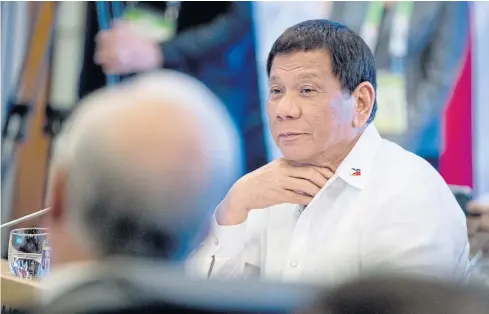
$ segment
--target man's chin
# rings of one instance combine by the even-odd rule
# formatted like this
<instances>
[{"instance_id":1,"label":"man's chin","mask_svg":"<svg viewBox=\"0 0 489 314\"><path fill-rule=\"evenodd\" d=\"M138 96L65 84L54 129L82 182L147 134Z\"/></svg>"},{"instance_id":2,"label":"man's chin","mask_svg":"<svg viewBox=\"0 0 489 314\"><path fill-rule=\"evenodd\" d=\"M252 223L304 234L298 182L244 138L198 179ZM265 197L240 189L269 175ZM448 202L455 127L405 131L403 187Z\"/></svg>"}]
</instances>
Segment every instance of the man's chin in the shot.
<instances>
[{"instance_id":1,"label":"man's chin","mask_svg":"<svg viewBox=\"0 0 489 314\"><path fill-rule=\"evenodd\" d=\"M281 150L283 157L287 160L292 161L299 164L303 164L308 162L311 158L311 154L303 150L298 149L294 149L286 148L288 149L283 149Z\"/></svg>"}]
</instances>

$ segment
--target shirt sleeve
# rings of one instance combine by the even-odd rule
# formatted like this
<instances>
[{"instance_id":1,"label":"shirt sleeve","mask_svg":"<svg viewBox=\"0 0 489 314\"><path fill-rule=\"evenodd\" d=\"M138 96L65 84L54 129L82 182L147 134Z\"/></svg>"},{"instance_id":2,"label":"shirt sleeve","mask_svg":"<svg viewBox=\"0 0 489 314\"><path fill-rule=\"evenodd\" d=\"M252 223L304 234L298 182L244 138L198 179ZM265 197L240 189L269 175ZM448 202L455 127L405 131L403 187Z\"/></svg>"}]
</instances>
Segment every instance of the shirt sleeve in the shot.
<instances>
[{"instance_id":1,"label":"shirt sleeve","mask_svg":"<svg viewBox=\"0 0 489 314\"><path fill-rule=\"evenodd\" d=\"M463 279L468 263L469 248L465 217L461 209L449 189L440 177L439 180L430 180L431 184L421 184L406 186L402 193L386 200L384 204L375 209L362 237L361 248L362 271L404 273L433 276L438 278Z\"/></svg>"},{"instance_id":2,"label":"shirt sleeve","mask_svg":"<svg viewBox=\"0 0 489 314\"><path fill-rule=\"evenodd\" d=\"M264 229L263 210L251 211L247 220L241 224L228 226L219 226L213 216L212 223L211 233L198 250L191 257L187 263L187 271L192 275L198 277L226 279L241 279L259 276L261 253L261 240Z\"/></svg>"}]
</instances>

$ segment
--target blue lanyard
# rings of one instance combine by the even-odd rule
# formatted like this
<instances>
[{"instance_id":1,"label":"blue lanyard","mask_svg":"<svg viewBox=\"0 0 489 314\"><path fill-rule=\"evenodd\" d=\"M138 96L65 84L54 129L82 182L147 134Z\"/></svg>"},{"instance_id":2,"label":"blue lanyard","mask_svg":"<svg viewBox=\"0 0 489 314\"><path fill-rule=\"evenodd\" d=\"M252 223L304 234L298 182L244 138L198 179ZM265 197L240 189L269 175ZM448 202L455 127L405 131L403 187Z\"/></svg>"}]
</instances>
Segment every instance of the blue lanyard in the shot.
<instances>
[{"instance_id":1,"label":"blue lanyard","mask_svg":"<svg viewBox=\"0 0 489 314\"><path fill-rule=\"evenodd\" d=\"M114 19L119 19L123 17L124 5L122 1L105 1L96 1L97 17L100 31L106 30L110 29L111 21ZM117 75L106 75L107 85L111 86L116 84L123 79ZM110 16L112 12L112 17Z\"/></svg>"}]
</instances>

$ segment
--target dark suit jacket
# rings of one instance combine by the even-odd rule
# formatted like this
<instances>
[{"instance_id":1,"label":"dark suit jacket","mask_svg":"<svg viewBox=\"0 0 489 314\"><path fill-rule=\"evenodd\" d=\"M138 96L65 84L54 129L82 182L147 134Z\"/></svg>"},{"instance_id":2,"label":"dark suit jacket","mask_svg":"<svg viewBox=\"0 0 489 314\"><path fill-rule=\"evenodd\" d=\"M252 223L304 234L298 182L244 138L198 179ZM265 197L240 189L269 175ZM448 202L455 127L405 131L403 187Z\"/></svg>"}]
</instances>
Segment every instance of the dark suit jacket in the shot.
<instances>
[{"instance_id":1,"label":"dark suit jacket","mask_svg":"<svg viewBox=\"0 0 489 314\"><path fill-rule=\"evenodd\" d=\"M187 279L180 271L161 263L149 262L141 260L113 260L98 264L95 275L85 281L80 281L71 288L56 296L47 304L34 313L40 314L107 313L283 313L306 306L315 298L319 290L308 286L265 283L256 281L212 281Z\"/></svg>"},{"instance_id":2,"label":"dark suit jacket","mask_svg":"<svg viewBox=\"0 0 489 314\"><path fill-rule=\"evenodd\" d=\"M177 36L171 40L161 45L164 57L164 67L186 73L198 79L208 86L224 103L235 123L243 138L246 164L246 170L251 171L263 165L267 162L263 125L260 106L256 68L255 46L252 16L252 4L248 2L214 2L182 1L177 25ZM98 30L97 14L95 2L88 2L84 59L80 79L79 95L81 97L105 85L105 76L99 66L94 63L93 59L95 48L94 38ZM139 2L143 5L164 11L166 7L166 2Z\"/></svg>"}]
</instances>

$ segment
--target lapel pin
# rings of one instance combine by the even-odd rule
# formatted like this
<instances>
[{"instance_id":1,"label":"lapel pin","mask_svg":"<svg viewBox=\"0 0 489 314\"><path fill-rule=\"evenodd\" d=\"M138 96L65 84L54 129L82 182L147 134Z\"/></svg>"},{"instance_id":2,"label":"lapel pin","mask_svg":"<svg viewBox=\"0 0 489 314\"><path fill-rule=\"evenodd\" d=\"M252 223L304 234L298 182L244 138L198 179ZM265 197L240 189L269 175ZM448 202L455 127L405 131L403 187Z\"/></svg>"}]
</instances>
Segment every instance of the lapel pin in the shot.
<instances>
[{"instance_id":1,"label":"lapel pin","mask_svg":"<svg viewBox=\"0 0 489 314\"><path fill-rule=\"evenodd\" d=\"M351 168L350 173L351 176L361 176L361 169L357 168Z\"/></svg>"}]
</instances>

